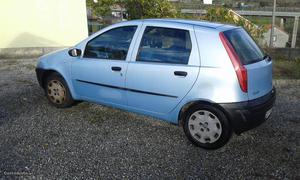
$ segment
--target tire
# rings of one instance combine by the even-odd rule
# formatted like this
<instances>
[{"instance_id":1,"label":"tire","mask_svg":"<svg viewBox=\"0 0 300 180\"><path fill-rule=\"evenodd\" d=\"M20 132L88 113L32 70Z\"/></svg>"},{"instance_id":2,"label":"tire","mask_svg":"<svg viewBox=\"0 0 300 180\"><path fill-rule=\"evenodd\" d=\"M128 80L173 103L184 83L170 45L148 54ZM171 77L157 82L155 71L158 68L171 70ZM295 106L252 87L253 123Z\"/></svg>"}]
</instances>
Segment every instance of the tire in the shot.
<instances>
[{"instance_id":1,"label":"tire","mask_svg":"<svg viewBox=\"0 0 300 180\"><path fill-rule=\"evenodd\" d=\"M70 107L75 104L75 102L72 97L68 87L67 84L62 76L57 73L51 73L46 79L44 88L46 96L50 103L54 106L58 108L65 108Z\"/></svg>"},{"instance_id":2,"label":"tire","mask_svg":"<svg viewBox=\"0 0 300 180\"><path fill-rule=\"evenodd\" d=\"M229 122L227 118L223 112L217 108L211 105L205 104L197 104L190 107L186 112L184 117L184 121L183 128L186 135L189 140L195 145L202 148L207 149L217 149L223 147L229 140L232 134L232 130Z\"/></svg>"}]
</instances>

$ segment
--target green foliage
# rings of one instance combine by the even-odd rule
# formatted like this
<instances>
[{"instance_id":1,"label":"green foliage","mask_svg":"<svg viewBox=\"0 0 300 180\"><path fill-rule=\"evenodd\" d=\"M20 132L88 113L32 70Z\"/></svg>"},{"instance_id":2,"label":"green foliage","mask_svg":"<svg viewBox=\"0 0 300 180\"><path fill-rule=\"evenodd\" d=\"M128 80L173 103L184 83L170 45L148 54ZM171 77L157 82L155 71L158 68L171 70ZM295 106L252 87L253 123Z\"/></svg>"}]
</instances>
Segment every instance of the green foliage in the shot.
<instances>
[{"instance_id":1,"label":"green foliage","mask_svg":"<svg viewBox=\"0 0 300 180\"><path fill-rule=\"evenodd\" d=\"M110 6L111 6L116 3L116 0L98 0L95 4L94 0L86 0L87 7L91 8L93 13L93 15L100 17L101 16L109 15L111 11Z\"/></svg>"},{"instance_id":2,"label":"green foliage","mask_svg":"<svg viewBox=\"0 0 300 180\"><path fill-rule=\"evenodd\" d=\"M273 61L273 75L275 79L300 79L300 59L296 60L295 60L278 59L274 60Z\"/></svg>"},{"instance_id":3,"label":"green foliage","mask_svg":"<svg viewBox=\"0 0 300 180\"><path fill-rule=\"evenodd\" d=\"M130 20L131 19L135 19L152 18L173 18L178 17L179 14L175 6L171 4L168 0L124 0L121 2L125 4L124 5L127 11Z\"/></svg>"},{"instance_id":4,"label":"green foliage","mask_svg":"<svg viewBox=\"0 0 300 180\"><path fill-rule=\"evenodd\" d=\"M95 16L102 16L109 15L111 11L110 7L117 4L125 8L128 14L128 19L133 19L156 18L196 18L189 15L183 15L177 10L176 6L171 3L167 0L98 0L96 4L93 0L87 0L87 6L91 8ZM207 14L203 17L199 17L200 19L204 19L209 21L225 23L233 24L244 27L253 37L257 40L262 37L266 29L262 27L258 28L253 25L253 24L248 22L243 19L235 17L232 12L226 8L220 7L211 7L207 9Z\"/></svg>"},{"instance_id":5,"label":"green foliage","mask_svg":"<svg viewBox=\"0 0 300 180\"><path fill-rule=\"evenodd\" d=\"M171 3L167 0L98 0L96 4L93 0L86 0L87 4L87 7L91 8L93 10L93 14L96 16L102 16L109 15L111 11L110 7L117 4L121 6L121 7L125 7L129 16L129 19L133 19L154 18L173 18L181 16L178 10L177 12L177 8Z\"/></svg>"},{"instance_id":6,"label":"green foliage","mask_svg":"<svg viewBox=\"0 0 300 180\"><path fill-rule=\"evenodd\" d=\"M206 19L210 21L216 22L229 23L233 24L234 22L233 18L234 17L230 16L228 9L219 7L215 8L211 8L207 9Z\"/></svg>"},{"instance_id":7,"label":"green foliage","mask_svg":"<svg viewBox=\"0 0 300 180\"><path fill-rule=\"evenodd\" d=\"M214 7L207 9L207 13L205 17L203 18L209 21L218 22L223 23L234 24L238 26L242 26L248 33L250 33L253 38L258 41L259 39L263 37L263 33L267 30L266 29L264 26L258 27L249 21L246 20L242 18L239 18L235 15L229 9L221 7Z\"/></svg>"}]
</instances>

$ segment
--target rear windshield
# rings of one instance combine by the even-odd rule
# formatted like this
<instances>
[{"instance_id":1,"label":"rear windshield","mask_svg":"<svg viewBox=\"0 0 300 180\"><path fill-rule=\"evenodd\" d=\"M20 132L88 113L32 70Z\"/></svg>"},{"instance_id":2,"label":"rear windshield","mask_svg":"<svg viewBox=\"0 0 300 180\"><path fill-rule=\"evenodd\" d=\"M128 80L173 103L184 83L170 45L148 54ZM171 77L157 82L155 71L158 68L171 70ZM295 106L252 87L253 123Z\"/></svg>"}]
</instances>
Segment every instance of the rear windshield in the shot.
<instances>
[{"instance_id":1,"label":"rear windshield","mask_svg":"<svg viewBox=\"0 0 300 180\"><path fill-rule=\"evenodd\" d=\"M255 63L264 59L264 54L252 38L244 29L241 28L225 31L224 34L228 40L235 50L240 59L242 64L245 65L253 63Z\"/></svg>"}]
</instances>

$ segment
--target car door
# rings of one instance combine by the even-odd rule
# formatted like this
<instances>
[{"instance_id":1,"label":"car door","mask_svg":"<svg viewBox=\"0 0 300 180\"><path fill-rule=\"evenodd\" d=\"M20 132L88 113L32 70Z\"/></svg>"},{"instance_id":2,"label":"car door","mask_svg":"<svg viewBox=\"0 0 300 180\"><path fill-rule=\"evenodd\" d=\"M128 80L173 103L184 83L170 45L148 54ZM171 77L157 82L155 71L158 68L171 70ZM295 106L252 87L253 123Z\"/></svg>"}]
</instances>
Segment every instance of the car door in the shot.
<instances>
[{"instance_id":1,"label":"car door","mask_svg":"<svg viewBox=\"0 0 300 180\"><path fill-rule=\"evenodd\" d=\"M125 85L125 79L128 63L126 60L131 47L131 43L134 38L134 35L137 29L138 25L129 25L127 26L115 27L104 32L87 42L86 45L83 56L79 59L75 59L72 64L72 80L76 93L80 95L82 99L89 100L95 102L122 105L126 105L126 92L124 91Z\"/></svg>"},{"instance_id":2,"label":"car door","mask_svg":"<svg viewBox=\"0 0 300 180\"><path fill-rule=\"evenodd\" d=\"M139 35L133 55L132 60L129 64L126 79L126 87L129 91L127 92L128 106L140 111L160 114L165 114L173 110L188 92L192 87L198 76L200 63L197 45L193 27L186 24L183 26L174 23L158 23L144 22L141 32L144 32Z\"/></svg>"}]
</instances>

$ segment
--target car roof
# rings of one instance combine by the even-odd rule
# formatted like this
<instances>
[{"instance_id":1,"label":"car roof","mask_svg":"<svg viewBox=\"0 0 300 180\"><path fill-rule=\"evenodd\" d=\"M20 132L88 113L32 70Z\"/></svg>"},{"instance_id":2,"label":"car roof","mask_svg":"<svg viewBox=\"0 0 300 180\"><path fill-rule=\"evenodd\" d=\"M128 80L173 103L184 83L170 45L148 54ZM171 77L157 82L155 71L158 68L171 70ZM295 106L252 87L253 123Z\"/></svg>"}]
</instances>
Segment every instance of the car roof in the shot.
<instances>
[{"instance_id":1,"label":"car roof","mask_svg":"<svg viewBox=\"0 0 300 180\"><path fill-rule=\"evenodd\" d=\"M223 31L224 30L230 29L237 28L237 26L225 24L218 23L205 21L201 20L195 20L177 19L143 19L141 20L134 20L132 21L139 22L158 22L175 23L181 24L192 25L204 28L214 29ZM129 21L128 21L126 22L131 22Z\"/></svg>"}]
</instances>

